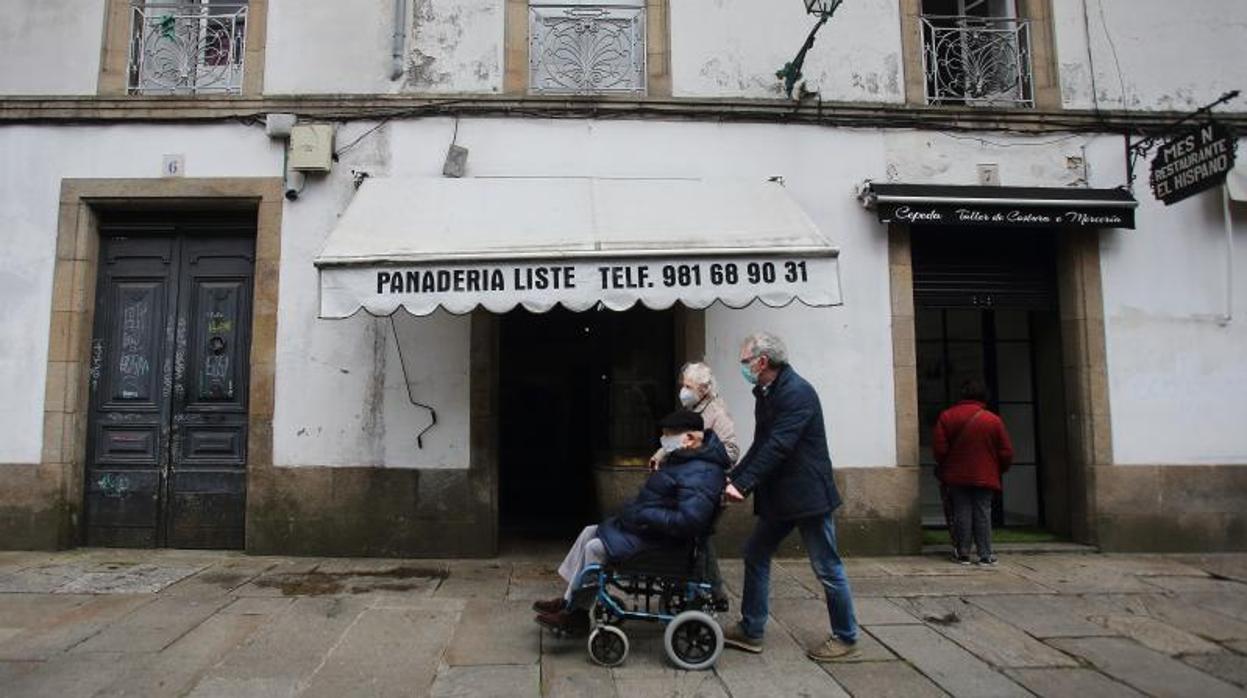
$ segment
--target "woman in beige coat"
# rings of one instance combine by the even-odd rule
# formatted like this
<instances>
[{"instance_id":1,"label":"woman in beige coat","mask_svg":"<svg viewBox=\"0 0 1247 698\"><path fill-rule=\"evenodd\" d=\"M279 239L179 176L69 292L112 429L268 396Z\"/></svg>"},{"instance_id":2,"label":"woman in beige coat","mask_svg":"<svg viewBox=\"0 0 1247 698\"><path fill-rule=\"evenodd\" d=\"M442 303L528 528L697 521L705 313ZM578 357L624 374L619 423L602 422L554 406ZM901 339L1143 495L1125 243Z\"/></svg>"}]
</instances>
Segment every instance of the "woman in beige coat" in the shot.
<instances>
[{"instance_id":1,"label":"woman in beige coat","mask_svg":"<svg viewBox=\"0 0 1247 698\"><path fill-rule=\"evenodd\" d=\"M714 431L726 449L731 463L735 465L741 454L735 431L734 423L722 398L718 396L716 382L709 366L701 362L686 363L680 373L680 401L683 407L701 414L706 429ZM661 464L665 454L661 448L651 458L649 462L651 469L657 469Z\"/></svg>"}]
</instances>

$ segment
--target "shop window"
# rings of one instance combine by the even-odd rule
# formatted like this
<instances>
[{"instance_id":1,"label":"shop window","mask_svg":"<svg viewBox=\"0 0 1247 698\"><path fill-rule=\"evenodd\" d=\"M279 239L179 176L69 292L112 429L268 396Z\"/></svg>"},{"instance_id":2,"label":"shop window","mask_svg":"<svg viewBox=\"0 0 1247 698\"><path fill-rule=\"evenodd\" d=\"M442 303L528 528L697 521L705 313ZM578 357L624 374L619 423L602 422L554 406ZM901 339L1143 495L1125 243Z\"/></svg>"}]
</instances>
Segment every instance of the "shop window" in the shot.
<instances>
[{"instance_id":1,"label":"shop window","mask_svg":"<svg viewBox=\"0 0 1247 698\"><path fill-rule=\"evenodd\" d=\"M587 2L580 0L562 0L557 2L530 2L528 7L529 91L538 94L645 94L647 85L647 8L645 0L617 0L611 3Z\"/></svg>"},{"instance_id":2,"label":"shop window","mask_svg":"<svg viewBox=\"0 0 1247 698\"><path fill-rule=\"evenodd\" d=\"M1030 107L1035 105L1032 65L1032 30L1030 21L1018 15L1017 0L922 0L920 17L922 68L925 102L932 105L1003 106Z\"/></svg>"}]
</instances>

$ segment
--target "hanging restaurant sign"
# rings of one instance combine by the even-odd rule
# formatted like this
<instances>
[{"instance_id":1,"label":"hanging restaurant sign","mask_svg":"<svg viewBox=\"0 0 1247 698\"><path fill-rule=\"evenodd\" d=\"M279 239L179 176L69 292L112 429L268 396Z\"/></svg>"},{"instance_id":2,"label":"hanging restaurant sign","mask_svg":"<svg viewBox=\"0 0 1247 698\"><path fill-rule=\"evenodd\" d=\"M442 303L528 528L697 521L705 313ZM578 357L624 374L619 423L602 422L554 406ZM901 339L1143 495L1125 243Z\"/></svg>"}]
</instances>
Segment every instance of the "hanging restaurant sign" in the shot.
<instances>
[{"instance_id":1,"label":"hanging restaurant sign","mask_svg":"<svg viewBox=\"0 0 1247 698\"><path fill-rule=\"evenodd\" d=\"M795 300L815 307L841 304L837 256L831 255L751 256L578 259L511 262L486 260L478 263L435 263L412 265L326 266L321 268L321 315L328 318L349 316L361 308L372 315L388 315L401 308L415 315L426 315L439 308L458 315L479 307L499 314L521 306L533 312L546 312L557 304L576 312L602 306L621 311L639 303L650 309L667 309L678 301L691 308L705 308L718 300L730 307L745 307L756 299L771 307L785 306Z\"/></svg>"},{"instance_id":2,"label":"hanging restaurant sign","mask_svg":"<svg viewBox=\"0 0 1247 698\"><path fill-rule=\"evenodd\" d=\"M1170 140L1160 147L1151 167L1150 182L1155 197L1167 205L1171 205L1203 191L1221 184L1235 163L1237 139L1227 126L1214 121L1208 121L1197 128Z\"/></svg>"}]
</instances>

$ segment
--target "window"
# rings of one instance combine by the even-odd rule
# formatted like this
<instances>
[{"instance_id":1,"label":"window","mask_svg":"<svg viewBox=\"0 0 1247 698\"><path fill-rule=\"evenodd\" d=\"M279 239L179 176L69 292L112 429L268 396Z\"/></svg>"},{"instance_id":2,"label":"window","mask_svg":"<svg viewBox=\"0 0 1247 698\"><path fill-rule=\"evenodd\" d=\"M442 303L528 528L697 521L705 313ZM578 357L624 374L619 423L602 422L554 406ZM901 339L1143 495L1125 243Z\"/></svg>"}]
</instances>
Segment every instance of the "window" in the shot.
<instances>
[{"instance_id":1,"label":"window","mask_svg":"<svg viewBox=\"0 0 1247 698\"><path fill-rule=\"evenodd\" d=\"M598 94L611 93L642 94L646 93L646 44L647 12L645 0L620 0L610 4L585 2L580 0L563 0L556 2L529 2L529 90L538 94Z\"/></svg>"},{"instance_id":2,"label":"window","mask_svg":"<svg viewBox=\"0 0 1247 698\"><path fill-rule=\"evenodd\" d=\"M936 105L1003 106L1035 106L1031 59L1031 29L1029 20L1019 18L1016 0L923 0L921 17L922 55L925 102Z\"/></svg>"},{"instance_id":3,"label":"window","mask_svg":"<svg viewBox=\"0 0 1247 698\"><path fill-rule=\"evenodd\" d=\"M127 88L130 93L157 94L191 94L204 93L241 94L243 87L245 41L249 4L247 0L174 0L159 2L133 0L131 6L130 38Z\"/></svg>"}]
</instances>

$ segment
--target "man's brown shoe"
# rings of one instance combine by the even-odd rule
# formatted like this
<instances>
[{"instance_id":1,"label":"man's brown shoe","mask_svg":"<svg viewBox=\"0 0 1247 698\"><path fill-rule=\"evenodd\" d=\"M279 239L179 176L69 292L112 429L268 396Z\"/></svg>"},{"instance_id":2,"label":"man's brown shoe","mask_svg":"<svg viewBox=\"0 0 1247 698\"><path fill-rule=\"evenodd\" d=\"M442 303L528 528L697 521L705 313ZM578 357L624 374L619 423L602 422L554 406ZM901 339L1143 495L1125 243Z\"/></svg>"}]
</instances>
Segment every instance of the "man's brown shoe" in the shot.
<instances>
[{"instance_id":1,"label":"man's brown shoe","mask_svg":"<svg viewBox=\"0 0 1247 698\"><path fill-rule=\"evenodd\" d=\"M555 613L541 613L536 616L535 621L544 627L558 634L575 637L587 635L589 630L589 616L587 611L581 610L565 610Z\"/></svg>"},{"instance_id":2,"label":"man's brown shoe","mask_svg":"<svg viewBox=\"0 0 1247 698\"><path fill-rule=\"evenodd\" d=\"M761 653L764 649L762 637L754 638L746 635L738 625L732 625L724 629L723 634L725 646L744 651L756 654Z\"/></svg>"},{"instance_id":3,"label":"man's brown shoe","mask_svg":"<svg viewBox=\"0 0 1247 698\"><path fill-rule=\"evenodd\" d=\"M855 644L846 643L834 637L830 637L827 641L807 652L807 656L812 660L819 662L830 662L849 659L859 655L859 650Z\"/></svg>"},{"instance_id":4,"label":"man's brown shoe","mask_svg":"<svg viewBox=\"0 0 1247 698\"><path fill-rule=\"evenodd\" d=\"M561 597L553 599L535 601L532 605L533 610L540 614L549 614L558 613L566 608L566 601Z\"/></svg>"}]
</instances>

